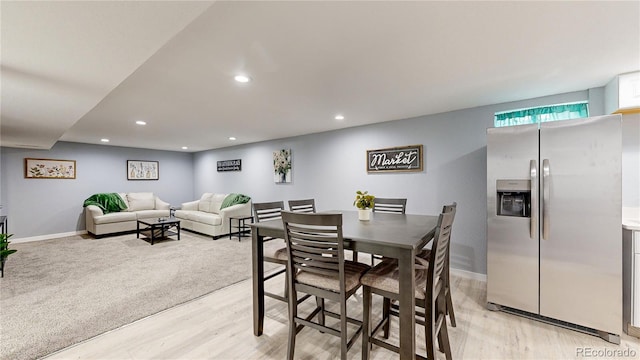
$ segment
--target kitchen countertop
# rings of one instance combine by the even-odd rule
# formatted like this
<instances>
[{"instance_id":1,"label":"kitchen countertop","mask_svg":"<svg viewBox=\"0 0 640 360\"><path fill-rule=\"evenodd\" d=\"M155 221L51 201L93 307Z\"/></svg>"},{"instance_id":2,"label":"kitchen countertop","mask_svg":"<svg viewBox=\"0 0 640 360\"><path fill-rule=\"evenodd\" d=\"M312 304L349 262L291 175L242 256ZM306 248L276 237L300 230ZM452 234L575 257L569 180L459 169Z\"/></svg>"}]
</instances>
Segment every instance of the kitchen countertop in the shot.
<instances>
[{"instance_id":1,"label":"kitchen countertop","mask_svg":"<svg viewBox=\"0 0 640 360\"><path fill-rule=\"evenodd\" d=\"M624 229L635 231L640 231L640 208L636 208L622 207L622 225Z\"/></svg>"}]
</instances>

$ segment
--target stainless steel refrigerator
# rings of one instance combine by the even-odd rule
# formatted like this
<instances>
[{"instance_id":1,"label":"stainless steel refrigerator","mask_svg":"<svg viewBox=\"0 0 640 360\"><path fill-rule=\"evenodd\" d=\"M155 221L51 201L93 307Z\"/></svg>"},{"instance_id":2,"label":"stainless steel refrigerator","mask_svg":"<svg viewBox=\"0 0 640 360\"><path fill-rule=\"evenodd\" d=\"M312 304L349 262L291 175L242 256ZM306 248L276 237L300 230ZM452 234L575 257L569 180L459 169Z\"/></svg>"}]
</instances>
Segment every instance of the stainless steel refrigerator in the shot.
<instances>
[{"instance_id":1,"label":"stainless steel refrigerator","mask_svg":"<svg viewBox=\"0 0 640 360\"><path fill-rule=\"evenodd\" d=\"M489 309L510 311L598 335L611 342L619 343L622 327L621 159L621 115L609 115L584 119L487 129L487 300Z\"/></svg>"}]
</instances>

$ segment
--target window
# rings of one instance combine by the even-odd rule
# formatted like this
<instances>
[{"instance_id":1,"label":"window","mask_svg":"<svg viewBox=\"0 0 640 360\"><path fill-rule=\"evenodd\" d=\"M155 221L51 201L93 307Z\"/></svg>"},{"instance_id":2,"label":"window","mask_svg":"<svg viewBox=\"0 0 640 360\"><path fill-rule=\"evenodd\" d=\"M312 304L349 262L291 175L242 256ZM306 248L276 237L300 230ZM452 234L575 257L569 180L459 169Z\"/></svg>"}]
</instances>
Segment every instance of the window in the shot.
<instances>
[{"instance_id":1,"label":"window","mask_svg":"<svg viewBox=\"0 0 640 360\"><path fill-rule=\"evenodd\" d=\"M543 122L565 120L588 117L588 102L584 102L570 103L531 108L521 109L495 113L494 118L494 126L499 127L520 125L541 123Z\"/></svg>"}]
</instances>

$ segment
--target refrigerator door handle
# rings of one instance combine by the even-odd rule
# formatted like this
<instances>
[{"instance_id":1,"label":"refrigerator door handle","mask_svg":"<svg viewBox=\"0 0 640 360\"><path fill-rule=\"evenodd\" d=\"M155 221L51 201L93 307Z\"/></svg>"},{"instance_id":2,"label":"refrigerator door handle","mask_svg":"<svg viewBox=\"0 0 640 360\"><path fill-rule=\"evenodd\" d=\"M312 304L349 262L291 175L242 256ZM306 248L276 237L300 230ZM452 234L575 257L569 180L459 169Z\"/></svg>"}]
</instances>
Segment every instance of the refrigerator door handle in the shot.
<instances>
[{"instance_id":1,"label":"refrigerator door handle","mask_svg":"<svg viewBox=\"0 0 640 360\"><path fill-rule=\"evenodd\" d=\"M548 159L544 159L543 162L542 187L542 231L542 236L544 240L549 240L549 213L548 209L550 200L549 188L550 166Z\"/></svg>"},{"instance_id":2,"label":"refrigerator door handle","mask_svg":"<svg viewBox=\"0 0 640 360\"><path fill-rule=\"evenodd\" d=\"M530 172L531 190L532 194L531 198L530 221L530 238L535 240L536 235L537 219L538 215L537 196L537 164L536 160L530 160Z\"/></svg>"}]
</instances>

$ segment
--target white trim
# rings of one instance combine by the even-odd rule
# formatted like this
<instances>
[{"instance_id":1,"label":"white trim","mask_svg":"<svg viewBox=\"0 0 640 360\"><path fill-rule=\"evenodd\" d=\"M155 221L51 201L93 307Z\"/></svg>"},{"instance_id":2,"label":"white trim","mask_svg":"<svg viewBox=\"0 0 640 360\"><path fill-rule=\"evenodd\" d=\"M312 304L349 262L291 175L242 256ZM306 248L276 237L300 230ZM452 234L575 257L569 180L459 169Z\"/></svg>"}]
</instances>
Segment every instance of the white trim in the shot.
<instances>
[{"instance_id":1,"label":"white trim","mask_svg":"<svg viewBox=\"0 0 640 360\"><path fill-rule=\"evenodd\" d=\"M474 280L478 280L484 282L488 281L487 280L487 275L485 274L477 273L459 269L450 268L450 273L456 276Z\"/></svg>"},{"instance_id":2,"label":"white trim","mask_svg":"<svg viewBox=\"0 0 640 360\"><path fill-rule=\"evenodd\" d=\"M10 239L11 243L15 244L16 243L20 243L38 241L48 240L58 238L71 236L78 235L82 235L87 234L87 230L81 230L83 231L78 231L63 233L51 234L31 237L21 238L16 239L12 238Z\"/></svg>"}]
</instances>

